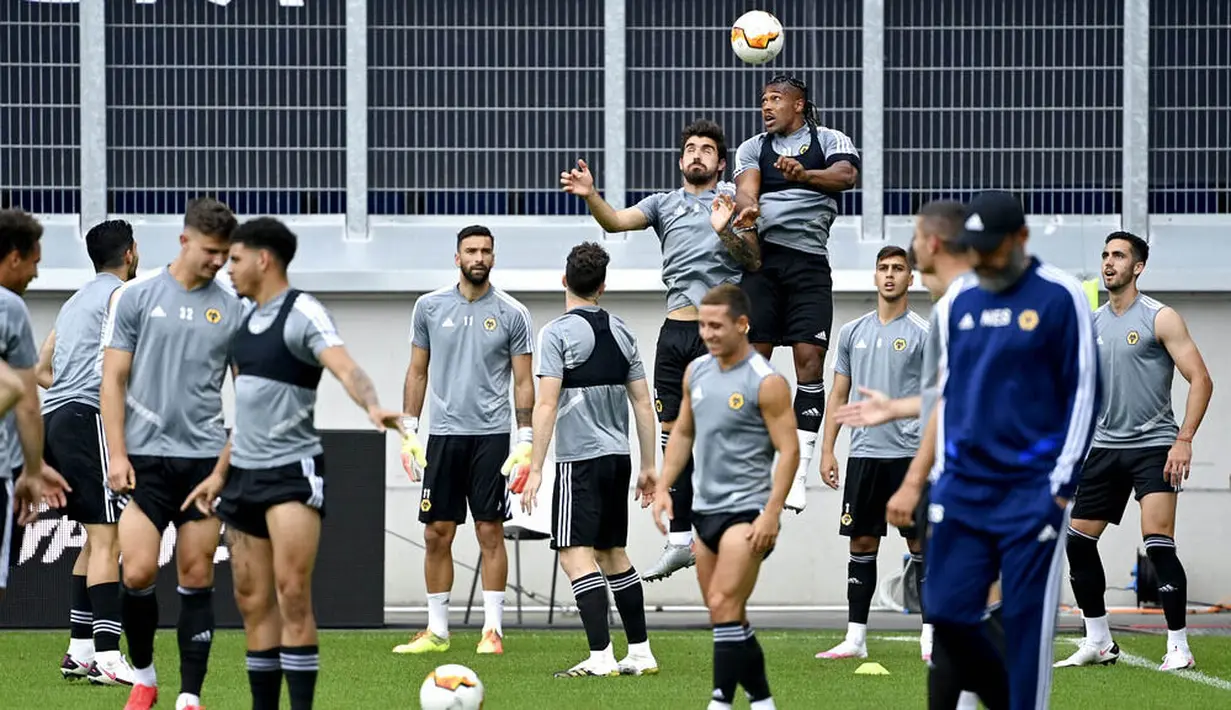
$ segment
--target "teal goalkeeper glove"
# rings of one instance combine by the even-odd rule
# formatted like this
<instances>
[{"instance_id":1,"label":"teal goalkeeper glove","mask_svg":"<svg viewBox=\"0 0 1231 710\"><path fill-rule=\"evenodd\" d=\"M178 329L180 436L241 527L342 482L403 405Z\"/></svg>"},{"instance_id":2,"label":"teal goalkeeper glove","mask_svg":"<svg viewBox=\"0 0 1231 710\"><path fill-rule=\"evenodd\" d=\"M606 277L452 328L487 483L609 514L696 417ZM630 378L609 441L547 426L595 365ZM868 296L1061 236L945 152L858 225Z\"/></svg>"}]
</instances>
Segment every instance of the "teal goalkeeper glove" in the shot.
<instances>
[{"instance_id":1,"label":"teal goalkeeper glove","mask_svg":"<svg viewBox=\"0 0 1231 710\"><path fill-rule=\"evenodd\" d=\"M529 474L531 458L533 433L531 427L523 427L518 429L516 442L501 469L503 476L510 477L509 490L517 495L523 492Z\"/></svg>"}]
</instances>

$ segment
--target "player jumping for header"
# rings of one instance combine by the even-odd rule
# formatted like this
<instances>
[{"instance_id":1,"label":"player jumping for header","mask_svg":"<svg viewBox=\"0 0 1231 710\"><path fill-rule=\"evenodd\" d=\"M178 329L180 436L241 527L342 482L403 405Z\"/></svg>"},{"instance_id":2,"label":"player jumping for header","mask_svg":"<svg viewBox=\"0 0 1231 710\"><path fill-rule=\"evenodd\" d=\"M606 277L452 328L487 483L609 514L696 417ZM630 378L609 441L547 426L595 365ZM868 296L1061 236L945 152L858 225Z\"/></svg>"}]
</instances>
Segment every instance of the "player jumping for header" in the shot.
<instances>
[{"instance_id":1,"label":"player jumping for header","mask_svg":"<svg viewBox=\"0 0 1231 710\"><path fill-rule=\"evenodd\" d=\"M698 540L697 575L713 628L713 690L708 710L731 710L737 685L742 685L754 710L774 709L761 647L748 622L746 604L756 584L761 564L773 549L779 532L781 512L798 462L798 440L787 381L748 342L750 304L747 296L736 285L718 286L704 297L700 314L701 334L710 352L689 364L679 419L669 441L662 474L657 485L653 512L656 525L665 533L664 515L672 517L672 499L668 490L692 453L696 458L693 513Z\"/></svg>"},{"instance_id":2,"label":"player jumping for header","mask_svg":"<svg viewBox=\"0 0 1231 710\"><path fill-rule=\"evenodd\" d=\"M785 507L801 513L807 505L805 482L826 405L823 381L824 358L830 342L833 316L832 274L828 254L829 231L837 216L839 193L856 187L860 155L851 139L841 131L820 125L805 83L795 77L775 76L766 84L760 103L766 131L746 140L737 150L734 178L737 184L735 231L741 234L755 232L761 244L762 269L746 274L742 284L752 303L750 341L767 359L776 345L792 347L797 381L794 409L799 428L800 464Z\"/></svg>"},{"instance_id":3,"label":"player jumping for header","mask_svg":"<svg viewBox=\"0 0 1231 710\"><path fill-rule=\"evenodd\" d=\"M678 165L684 184L674 191L650 194L628 209L614 210L594 188L594 179L583 160L576 169L560 174L564 191L583 197L595 219L608 233L652 228L659 238L663 256L662 279L667 288L667 315L661 327L656 346L654 381L655 410L661 423L661 446L665 445L678 414L682 393L682 376L688 363L707 352L697 327L699 303L709 289L723 283L739 283L744 270L755 271L760 268L760 250L753 233L736 234L729 227L729 211L725 212L717 232L712 226L711 214L715 198L735 195L735 185L722 181L728 154L724 131L718 124L702 118L687 125L682 132ZM642 577L647 581L660 580L695 563L691 514L693 462L690 458L672 489L675 514L662 556Z\"/></svg>"},{"instance_id":4,"label":"player jumping for header","mask_svg":"<svg viewBox=\"0 0 1231 710\"><path fill-rule=\"evenodd\" d=\"M1120 650L1111 637L1104 601L1106 578L1096 544L1108 524L1119 524L1130 493L1134 492L1141 509L1141 530L1147 555L1155 570L1168 631L1167 649L1159 671L1179 670L1196 665L1186 635L1187 577L1176 551L1175 534L1177 495L1190 472L1193 441L1210 401L1213 386L1210 374L1183 318L1172 308L1138 291L1137 283L1149 257L1148 242L1129 232L1114 232L1106 238L1102 257L1104 282L1110 301L1096 310L1095 319L1106 397L1081 479L1068 534L1068 555L1072 588L1085 622L1085 637L1080 648L1056 667L1107 664L1116 661ZM1171 396L1173 375L1177 368L1190 386L1182 425L1176 425Z\"/></svg>"},{"instance_id":5,"label":"player jumping for header","mask_svg":"<svg viewBox=\"0 0 1231 710\"><path fill-rule=\"evenodd\" d=\"M413 482L425 466L419 520L425 524L425 578L429 610L427 628L393 650L397 653L443 652L449 649L448 605L453 582L452 545L458 526L466 521L468 505L481 551L485 621L478 654L503 654L502 620L508 565L503 525L511 516L507 476L515 468L529 468L532 441L532 415L535 394L532 374L533 328L529 311L513 297L490 283L489 276L494 263L494 236L485 226L465 226L458 234L455 261L460 271L459 283L421 296L414 306L412 316L412 354L405 382L403 463ZM431 393L431 424L426 454L416 435L428 389ZM515 415L518 435L510 453L510 423ZM515 411L509 411L510 374Z\"/></svg>"}]
</instances>

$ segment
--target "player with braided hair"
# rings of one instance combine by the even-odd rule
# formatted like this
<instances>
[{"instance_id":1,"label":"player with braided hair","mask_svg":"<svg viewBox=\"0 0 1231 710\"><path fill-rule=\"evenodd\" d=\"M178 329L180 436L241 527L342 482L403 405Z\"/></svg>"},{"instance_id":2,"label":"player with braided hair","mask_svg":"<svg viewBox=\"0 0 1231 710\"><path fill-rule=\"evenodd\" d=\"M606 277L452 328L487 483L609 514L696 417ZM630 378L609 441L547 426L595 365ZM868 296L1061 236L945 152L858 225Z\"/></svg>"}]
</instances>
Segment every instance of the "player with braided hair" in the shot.
<instances>
[{"instance_id":1,"label":"player with braided hair","mask_svg":"<svg viewBox=\"0 0 1231 710\"><path fill-rule=\"evenodd\" d=\"M797 381L794 403L800 446L800 463L785 507L800 513L806 507L805 482L826 406L823 379L823 365L833 318L832 276L827 247L829 231L838 213L839 193L853 188L858 180L859 154L852 140L843 132L820 124L816 105L809 99L807 84L794 76L773 76L764 87L760 103L766 131L744 141L737 150L734 177L737 188L734 228L739 234L755 230L761 247L762 269L746 274L741 282L752 306L750 340L767 359L776 345L792 347Z\"/></svg>"}]
</instances>

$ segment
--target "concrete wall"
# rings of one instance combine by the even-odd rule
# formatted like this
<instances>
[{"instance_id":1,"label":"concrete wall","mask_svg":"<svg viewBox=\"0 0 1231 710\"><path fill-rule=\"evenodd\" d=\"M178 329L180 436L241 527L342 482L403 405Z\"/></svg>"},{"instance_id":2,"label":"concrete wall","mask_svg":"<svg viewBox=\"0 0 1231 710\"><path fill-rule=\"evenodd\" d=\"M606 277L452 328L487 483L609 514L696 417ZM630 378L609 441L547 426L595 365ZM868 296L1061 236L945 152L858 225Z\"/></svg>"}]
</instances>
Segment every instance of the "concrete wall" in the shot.
<instances>
[{"instance_id":1,"label":"concrete wall","mask_svg":"<svg viewBox=\"0 0 1231 710\"><path fill-rule=\"evenodd\" d=\"M1182 496L1178 533L1179 553L1187 565L1192 599L1212 602L1225 598L1231 588L1231 570L1221 544L1206 544L1231 535L1229 481L1230 467L1218 441L1231 425L1231 400L1221 394L1231 379L1231 365L1223 355L1231 345L1225 326L1231 316L1231 305L1223 294L1193 295L1154 293L1182 312L1206 357L1218 390L1196 442L1191 491ZM765 568L754 601L761 604L826 605L845 604L846 542L836 534L841 497L812 478L809 507L803 515L786 514L778 549ZM331 294L323 296L352 352L376 381L383 402L398 407L409 348L406 337L414 295L363 296ZM388 438L386 528L412 542L387 537L386 604L395 606L423 604L421 525L416 521L419 486L410 484L401 470L395 437ZM628 321L639 337L647 369L652 370L654 344L663 313L661 295L621 293L606 298L604 305ZM1123 527L1110 529L1102 546L1109 586L1126 586L1140 539L1135 506L1131 506ZM322 428L364 428L368 422L335 381L327 377L322 385L316 423ZM643 570L653 563L664 541L645 512L633 505L630 491L630 557ZM699 602L693 574L679 574L675 578L647 586L647 603L693 605ZM546 595L553 561L544 542L523 545L524 587ZM31 292L28 299L39 339L47 333L66 294L55 292ZM562 297L555 294L517 294L532 312L537 328L562 311ZM839 294L836 305L835 328L874 307L872 294ZM459 535L455 550L458 562L473 566L478 550L468 526ZM881 558L882 576L901 564L902 544L891 535ZM471 582L471 573L458 566L453 599L463 599ZM793 381L793 371L788 352L780 350L773 361ZM1178 376L1175 392L1177 410L1182 412L1186 385ZM1132 603L1129 593L1111 593L1109 604ZM916 297L915 308L924 314L930 308L925 296ZM845 433L839 445L840 460L845 460ZM571 602L566 581L558 592ZM535 523L545 528L547 518L535 516ZM333 479L329 486L344 486L346 481ZM832 379L832 355L825 379Z\"/></svg>"}]
</instances>

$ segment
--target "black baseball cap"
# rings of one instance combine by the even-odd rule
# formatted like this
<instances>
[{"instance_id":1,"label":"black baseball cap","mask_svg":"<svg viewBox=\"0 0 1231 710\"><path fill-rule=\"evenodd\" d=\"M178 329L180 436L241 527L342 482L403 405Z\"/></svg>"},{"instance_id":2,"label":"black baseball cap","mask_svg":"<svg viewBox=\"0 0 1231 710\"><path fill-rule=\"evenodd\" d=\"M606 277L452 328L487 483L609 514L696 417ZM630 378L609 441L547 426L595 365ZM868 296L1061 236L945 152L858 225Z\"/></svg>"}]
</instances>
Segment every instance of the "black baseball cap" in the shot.
<instances>
[{"instance_id":1,"label":"black baseball cap","mask_svg":"<svg viewBox=\"0 0 1231 710\"><path fill-rule=\"evenodd\" d=\"M984 253L991 252L998 248L1005 238L1020 231L1026 224L1025 214L1019 199L1010 193L1002 191L986 191L975 196L967 206L964 228L958 239L958 243Z\"/></svg>"}]
</instances>

